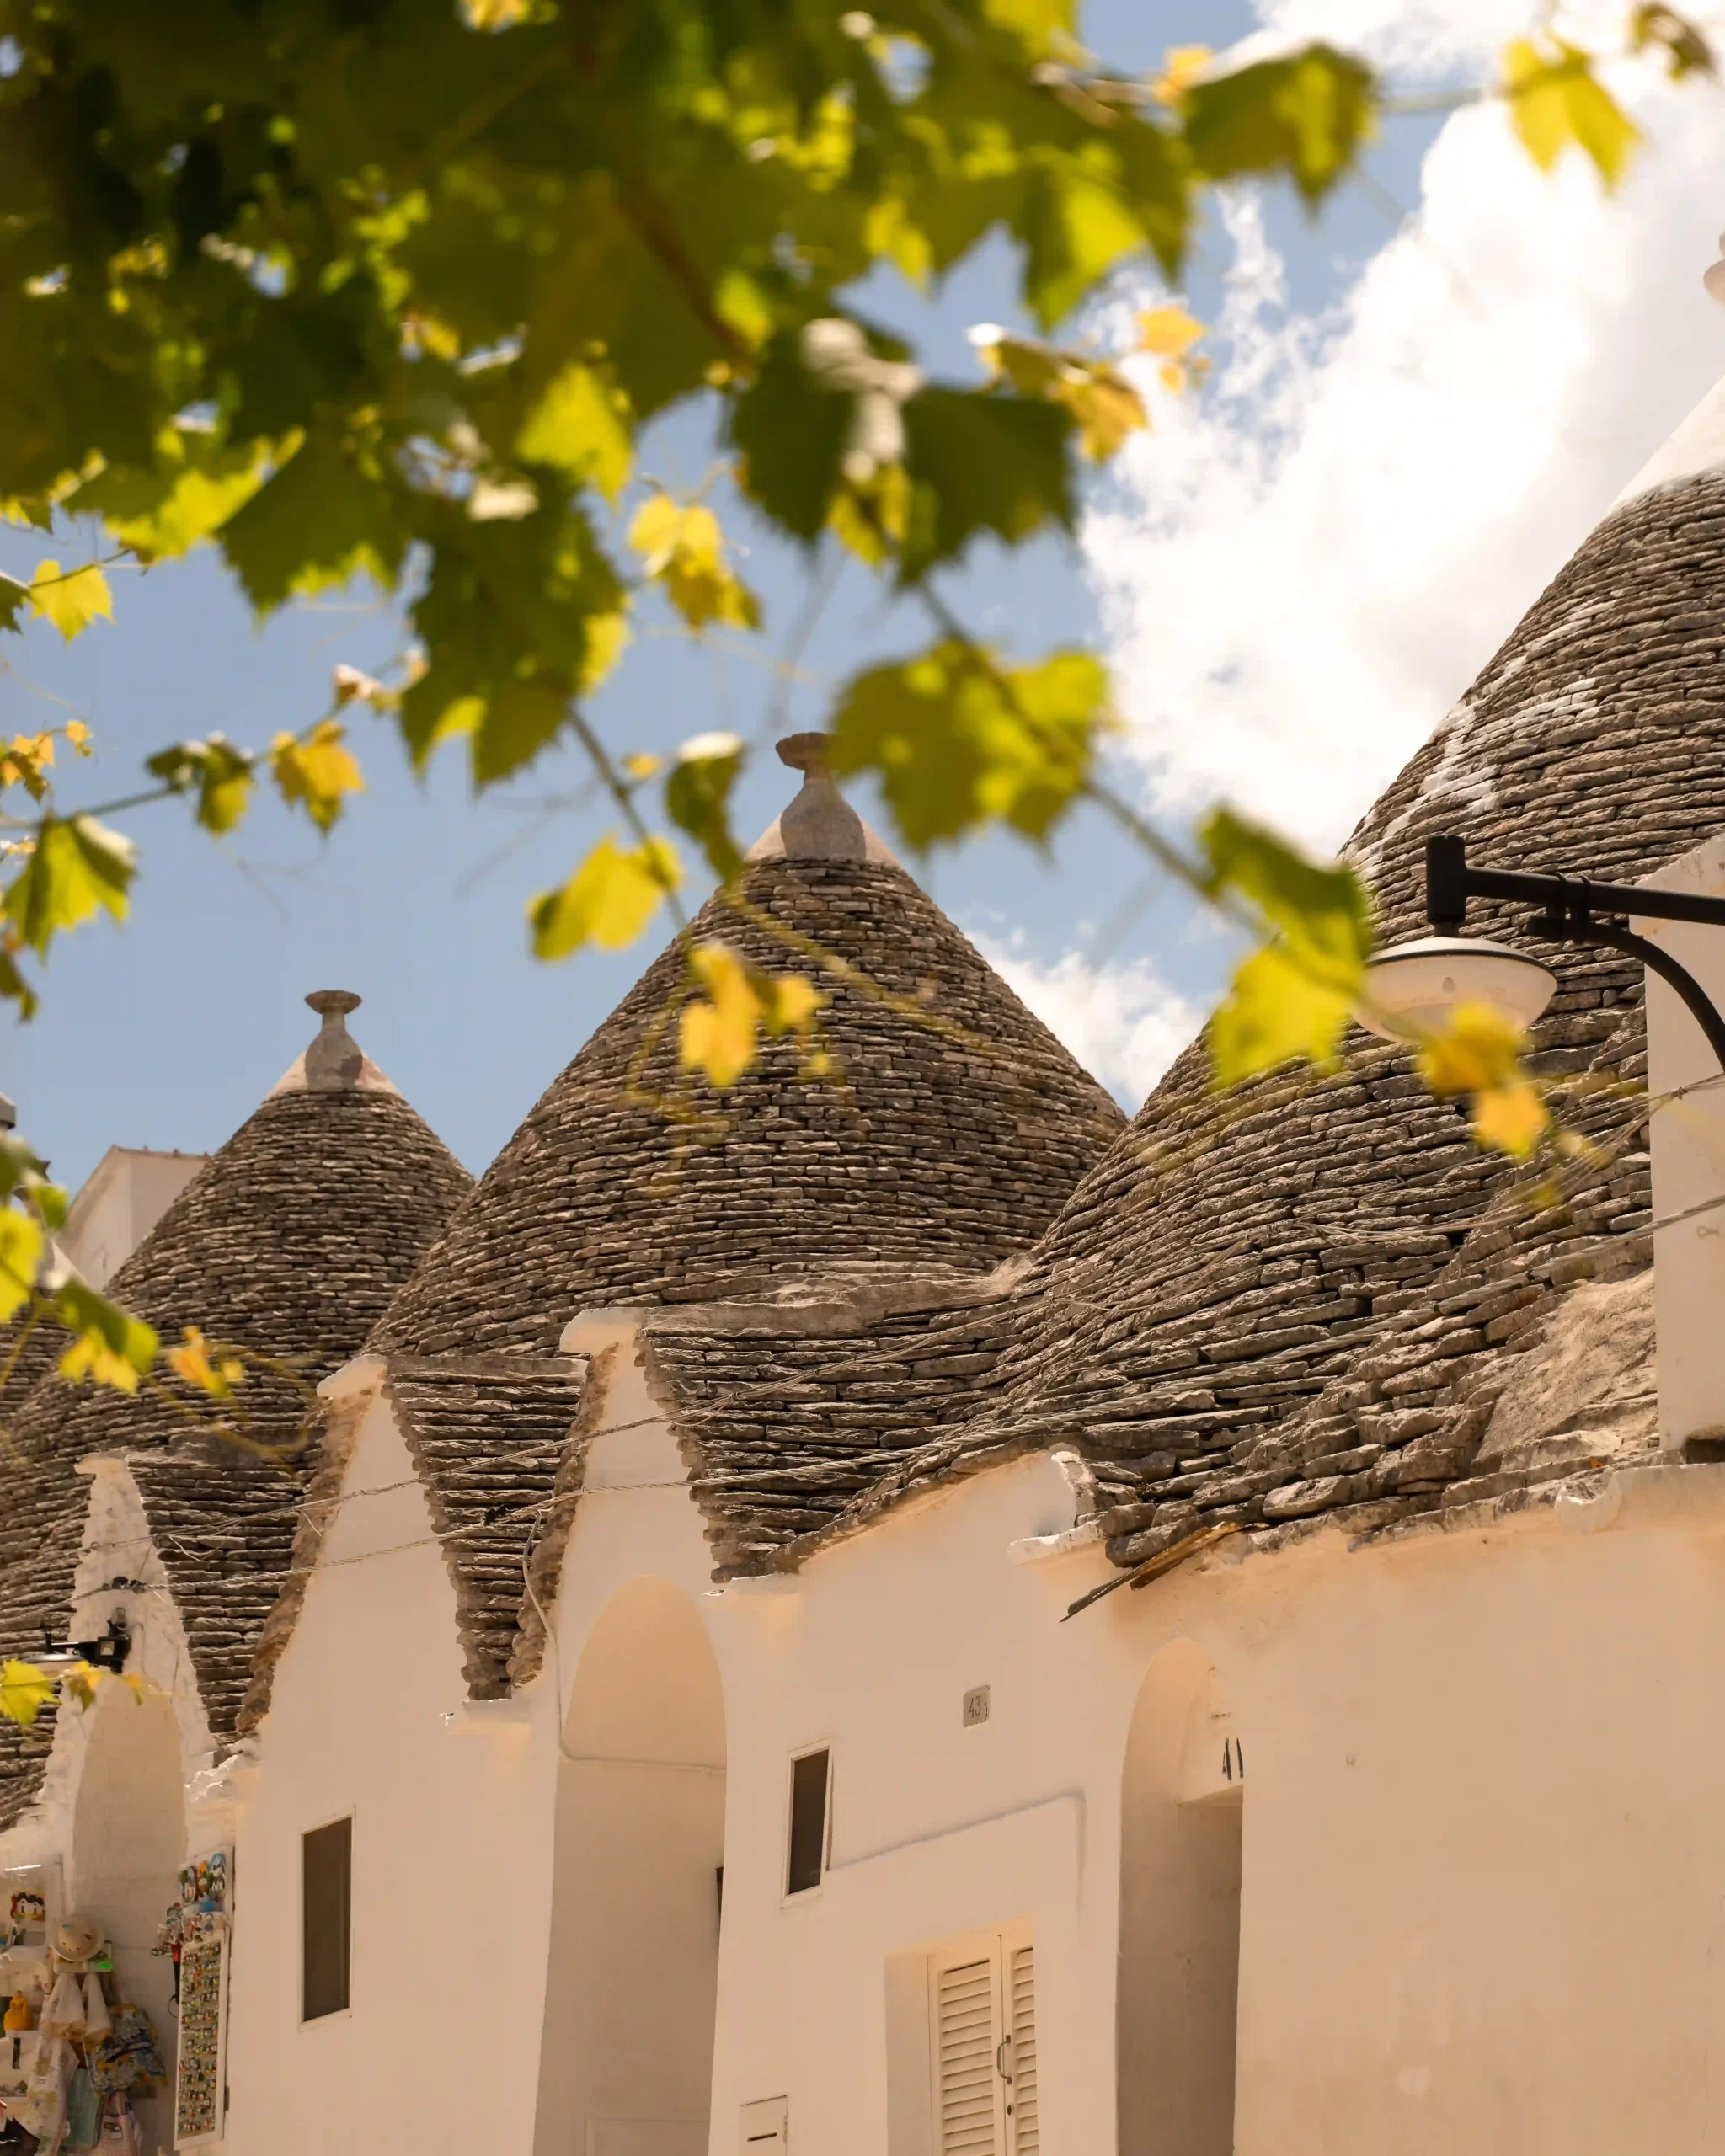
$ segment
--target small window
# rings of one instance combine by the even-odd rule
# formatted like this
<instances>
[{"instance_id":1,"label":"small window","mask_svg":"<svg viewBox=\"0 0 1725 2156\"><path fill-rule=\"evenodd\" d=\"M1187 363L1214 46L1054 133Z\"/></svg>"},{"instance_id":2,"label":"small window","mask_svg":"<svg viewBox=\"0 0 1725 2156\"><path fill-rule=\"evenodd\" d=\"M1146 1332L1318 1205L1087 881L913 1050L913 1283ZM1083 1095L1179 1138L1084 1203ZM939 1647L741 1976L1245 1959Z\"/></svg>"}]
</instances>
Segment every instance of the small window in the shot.
<instances>
[{"instance_id":1,"label":"small window","mask_svg":"<svg viewBox=\"0 0 1725 2156\"><path fill-rule=\"evenodd\" d=\"M825 1869L830 1774L830 1752L825 1748L795 1758L793 1763L787 1893L793 1896L819 1886Z\"/></svg>"},{"instance_id":2,"label":"small window","mask_svg":"<svg viewBox=\"0 0 1725 2156\"><path fill-rule=\"evenodd\" d=\"M350 2004L352 1820L350 1817L320 1828L302 1835L302 2019L307 2022L346 2010Z\"/></svg>"}]
</instances>

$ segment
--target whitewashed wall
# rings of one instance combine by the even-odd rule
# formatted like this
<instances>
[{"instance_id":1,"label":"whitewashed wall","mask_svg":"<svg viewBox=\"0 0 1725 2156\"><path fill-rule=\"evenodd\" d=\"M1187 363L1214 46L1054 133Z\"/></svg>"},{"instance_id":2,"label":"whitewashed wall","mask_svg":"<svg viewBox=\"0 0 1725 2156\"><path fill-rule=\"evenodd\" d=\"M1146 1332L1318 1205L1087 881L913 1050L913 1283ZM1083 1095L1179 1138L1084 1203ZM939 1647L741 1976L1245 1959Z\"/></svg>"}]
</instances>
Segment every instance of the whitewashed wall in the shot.
<instances>
[{"instance_id":1,"label":"whitewashed wall","mask_svg":"<svg viewBox=\"0 0 1725 2156\"><path fill-rule=\"evenodd\" d=\"M727 1805L711 2156L733 2156L744 2104L788 2098L793 2148L865 2156L927 2156L926 2065L905 2049L920 1957L954 1935L1028 1924L1036 1945L1043 2149L1105 2156L1116 2146L1114 2060L1123 1764L1146 1671L1174 1642L1207 1663L1245 1759L1236 2143L1241 2156L1706 2150L1717 2133L1725 2015L1725 1742L1715 1705L1725 1673L1725 1468L1629 1471L1602 1498L1350 1552L1333 1531L1268 1556L1230 1549L1061 1623L1071 1599L1106 1575L1099 1550L1062 1541L1076 1499L1058 1461L1026 1460L905 1509L785 1578L712 1591L705 1545L668 1436L653 1427L598 1439L564 1566L554 1657L516 1704L464 1707L442 1556L419 1542L430 1524L412 1489L347 1506L284 1662L241 1826L230 2142L247 2156L323 2145L543 2156L681 2156L688 2129L582 2135L580 2083L544 2065L595 2020L578 1987L608 1980L579 1908L651 1911L616 1888L641 1854L670 1847L662 1806L611 1805L589 1850L599 1883L556 1873L559 1720L595 1626L628 1582L650 1576L678 1588L708 1634L724 1685ZM298 2027L298 1835L351 1808L355 1817L355 2008L338 2020ZM831 1867L817 1892L784 1899L788 1759L820 1742L833 1748ZM403 1480L406 1457L381 1406L355 1449L355 1486ZM987 1723L964 1726L963 1694L991 1687ZM641 1410L627 1370L609 1421Z\"/></svg>"},{"instance_id":2,"label":"whitewashed wall","mask_svg":"<svg viewBox=\"0 0 1725 2156\"><path fill-rule=\"evenodd\" d=\"M345 1502L330 1529L292 1638L279 1665L254 1768L231 1788L238 1810L238 1916L231 2002L229 2147L245 2156L296 2156L323 2145L466 2156L477 2148L526 2156L534 2143L553 1900L558 1771L558 1693L574 1681L587 1635L612 1596L633 1579L656 1573L697 1598L710 1583L708 1552L673 1445L652 1426L596 1438L588 1462L590 1484L566 1552L556 1649L543 1676L511 1702L467 1702L457 1641L454 1594L405 1447L381 1397L370 1408L349 1463ZM352 2009L302 2026L300 2019L300 1836L349 1812L355 1817ZM628 1372L608 1419L637 1421L638 1376Z\"/></svg>"}]
</instances>

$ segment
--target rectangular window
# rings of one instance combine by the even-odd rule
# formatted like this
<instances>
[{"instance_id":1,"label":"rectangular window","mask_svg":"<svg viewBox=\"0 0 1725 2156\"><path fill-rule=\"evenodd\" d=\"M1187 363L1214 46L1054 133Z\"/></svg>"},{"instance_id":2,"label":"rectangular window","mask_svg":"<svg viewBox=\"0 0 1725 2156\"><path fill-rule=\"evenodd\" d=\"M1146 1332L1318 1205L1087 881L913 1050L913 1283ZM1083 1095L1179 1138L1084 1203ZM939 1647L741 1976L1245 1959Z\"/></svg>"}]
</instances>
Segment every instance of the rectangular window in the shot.
<instances>
[{"instance_id":1,"label":"rectangular window","mask_svg":"<svg viewBox=\"0 0 1725 2156\"><path fill-rule=\"evenodd\" d=\"M344 2011L350 2006L352 1821L350 1817L315 1829L302 1835L302 2020L308 2021Z\"/></svg>"},{"instance_id":2,"label":"rectangular window","mask_svg":"<svg viewBox=\"0 0 1725 2156\"><path fill-rule=\"evenodd\" d=\"M826 1865L830 1753L825 1748L802 1755L793 1761L787 1894L794 1895L820 1886Z\"/></svg>"}]
</instances>

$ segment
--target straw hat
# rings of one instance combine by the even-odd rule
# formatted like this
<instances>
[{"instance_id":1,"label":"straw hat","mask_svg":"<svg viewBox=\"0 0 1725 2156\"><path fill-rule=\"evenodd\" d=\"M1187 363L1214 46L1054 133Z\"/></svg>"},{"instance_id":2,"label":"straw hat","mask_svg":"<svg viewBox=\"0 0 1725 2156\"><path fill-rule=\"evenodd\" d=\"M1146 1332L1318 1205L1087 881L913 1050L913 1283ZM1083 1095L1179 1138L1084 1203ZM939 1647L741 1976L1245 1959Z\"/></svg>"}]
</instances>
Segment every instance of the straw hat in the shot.
<instances>
[{"instance_id":1,"label":"straw hat","mask_svg":"<svg viewBox=\"0 0 1725 2156\"><path fill-rule=\"evenodd\" d=\"M55 1929L52 1943L56 1955L63 1962L85 1962L97 1954L104 1940L104 1927L93 1918L83 1913L73 1913L62 1919Z\"/></svg>"}]
</instances>

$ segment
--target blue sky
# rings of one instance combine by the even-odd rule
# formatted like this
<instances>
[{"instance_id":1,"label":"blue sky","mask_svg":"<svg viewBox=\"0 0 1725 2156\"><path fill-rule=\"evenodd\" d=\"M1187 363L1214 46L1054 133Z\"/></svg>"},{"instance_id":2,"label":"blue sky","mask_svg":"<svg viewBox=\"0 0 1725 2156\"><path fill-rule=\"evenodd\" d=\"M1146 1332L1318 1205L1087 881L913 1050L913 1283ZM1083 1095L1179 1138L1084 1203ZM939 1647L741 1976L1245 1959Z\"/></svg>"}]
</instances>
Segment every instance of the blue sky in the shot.
<instances>
[{"instance_id":1,"label":"blue sky","mask_svg":"<svg viewBox=\"0 0 1725 2156\"><path fill-rule=\"evenodd\" d=\"M129 923L83 931L56 948L40 1017L0 1036L0 1083L59 1176L76 1184L110 1142L206 1150L226 1138L311 1036L307 990L343 985L364 995L354 1033L469 1167L479 1171L646 962L648 947L542 968L527 958L521 910L529 894L562 877L604 825L574 755L559 751L476 805L454 754L416 782L384 723L355 722L370 788L326 846L267 805L224 845L189 832L173 804L120 819L140 842L142 872ZM1263 232L1214 226L1198 250L1188 298L1202 319L1235 316L1242 355L1266 318L1242 312L1253 246L1279 264L1278 322L1322 325L1265 375L1263 426L1281 433L1267 478L1255 390L1237 366L1114 483L1088 542L981 552L948 594L972 627L1024 653L1065 640L1105 643L1123 661L1130 704L1147 714L1123 749L1123 779L1177 820L1205 790L1252 789L1252 737L1218 776L1197 752L1226 725L1210 709L1242 661L1232 650L1252 595L1230 609L1230 567L1288 511L1274 489L1291 458L1318 453L1300 432L1348 340L1337 328L1397 238L1397 206L1419 204L1439 120L1398 122L1372 155L1373 188L1350 187L1315 227L1285 199L1267 200ZM171 740L216 729L253 744L320 715L336 661L376 666L400 646L399 627L358 594L258 625L211 554L115 579L115 617L65 650L44 627L7 644L0 727L35 731L56 712L88 718L103 750L67 791L93 803L127 792L142 757ZM1226 954L1176 894L1145 891L1143 863L1099 821L1065 830L1046 860L1013 841L988 840L912 867L960 925L1019 963L1027 991L1129 1097L1151 1065L1114 1038L1135 1011L1172 1040L1217 989ZM635 645L592 714L614 745L660 748L716 725L745 734L818 723L830 687L858 666L913 648L927 634L920 617L883 603L864 571L852 566L827 602L793 685L750 658L692 646L644 607ZM865 296L870 312L914 331L932 369L968 377L969 324L1011 318L1005 250L977 262L929 306L884 278ZM1089 41L1123 66L1149 66L1172 42L1225 44L1255 23L1241 6L1106 0L1085 13ZM1495 593L1477 624L1445 641L1397 719L1410 748L1487 654ZM808 595L807 565L736 517L776 650ZM1334 785L1342 830L1387 775L1369 745L1369 711L1313 720L1346 773L1350 725L1363 734L1357 776ZM1519 574L1524 605L1608 496L1613 446L1563 529L1539 535ZM701 425L674 419L650 442L646 467L672 485L697 483L708 451ZM750 775L738 821L750 835L782 806L793 779L767 755ZM1155 626L1158 595L1200 570L1213 628L1185 605L1178 632ZM1156 704L1158 648L1194 670L1191 721ZM26 575L44 549L34 534L0 534L0 568ZM1700 360L1652 399L1647 425L1663 432ZM1425 72L1467 64L1466 36L1423 51ZM1192 457L1215 454L1233 493L1192 479ZM1238 484L1248 451L1256 494ZM1282 543L1300 553L1297 519Z\"/></svg>"}]
</instances>

